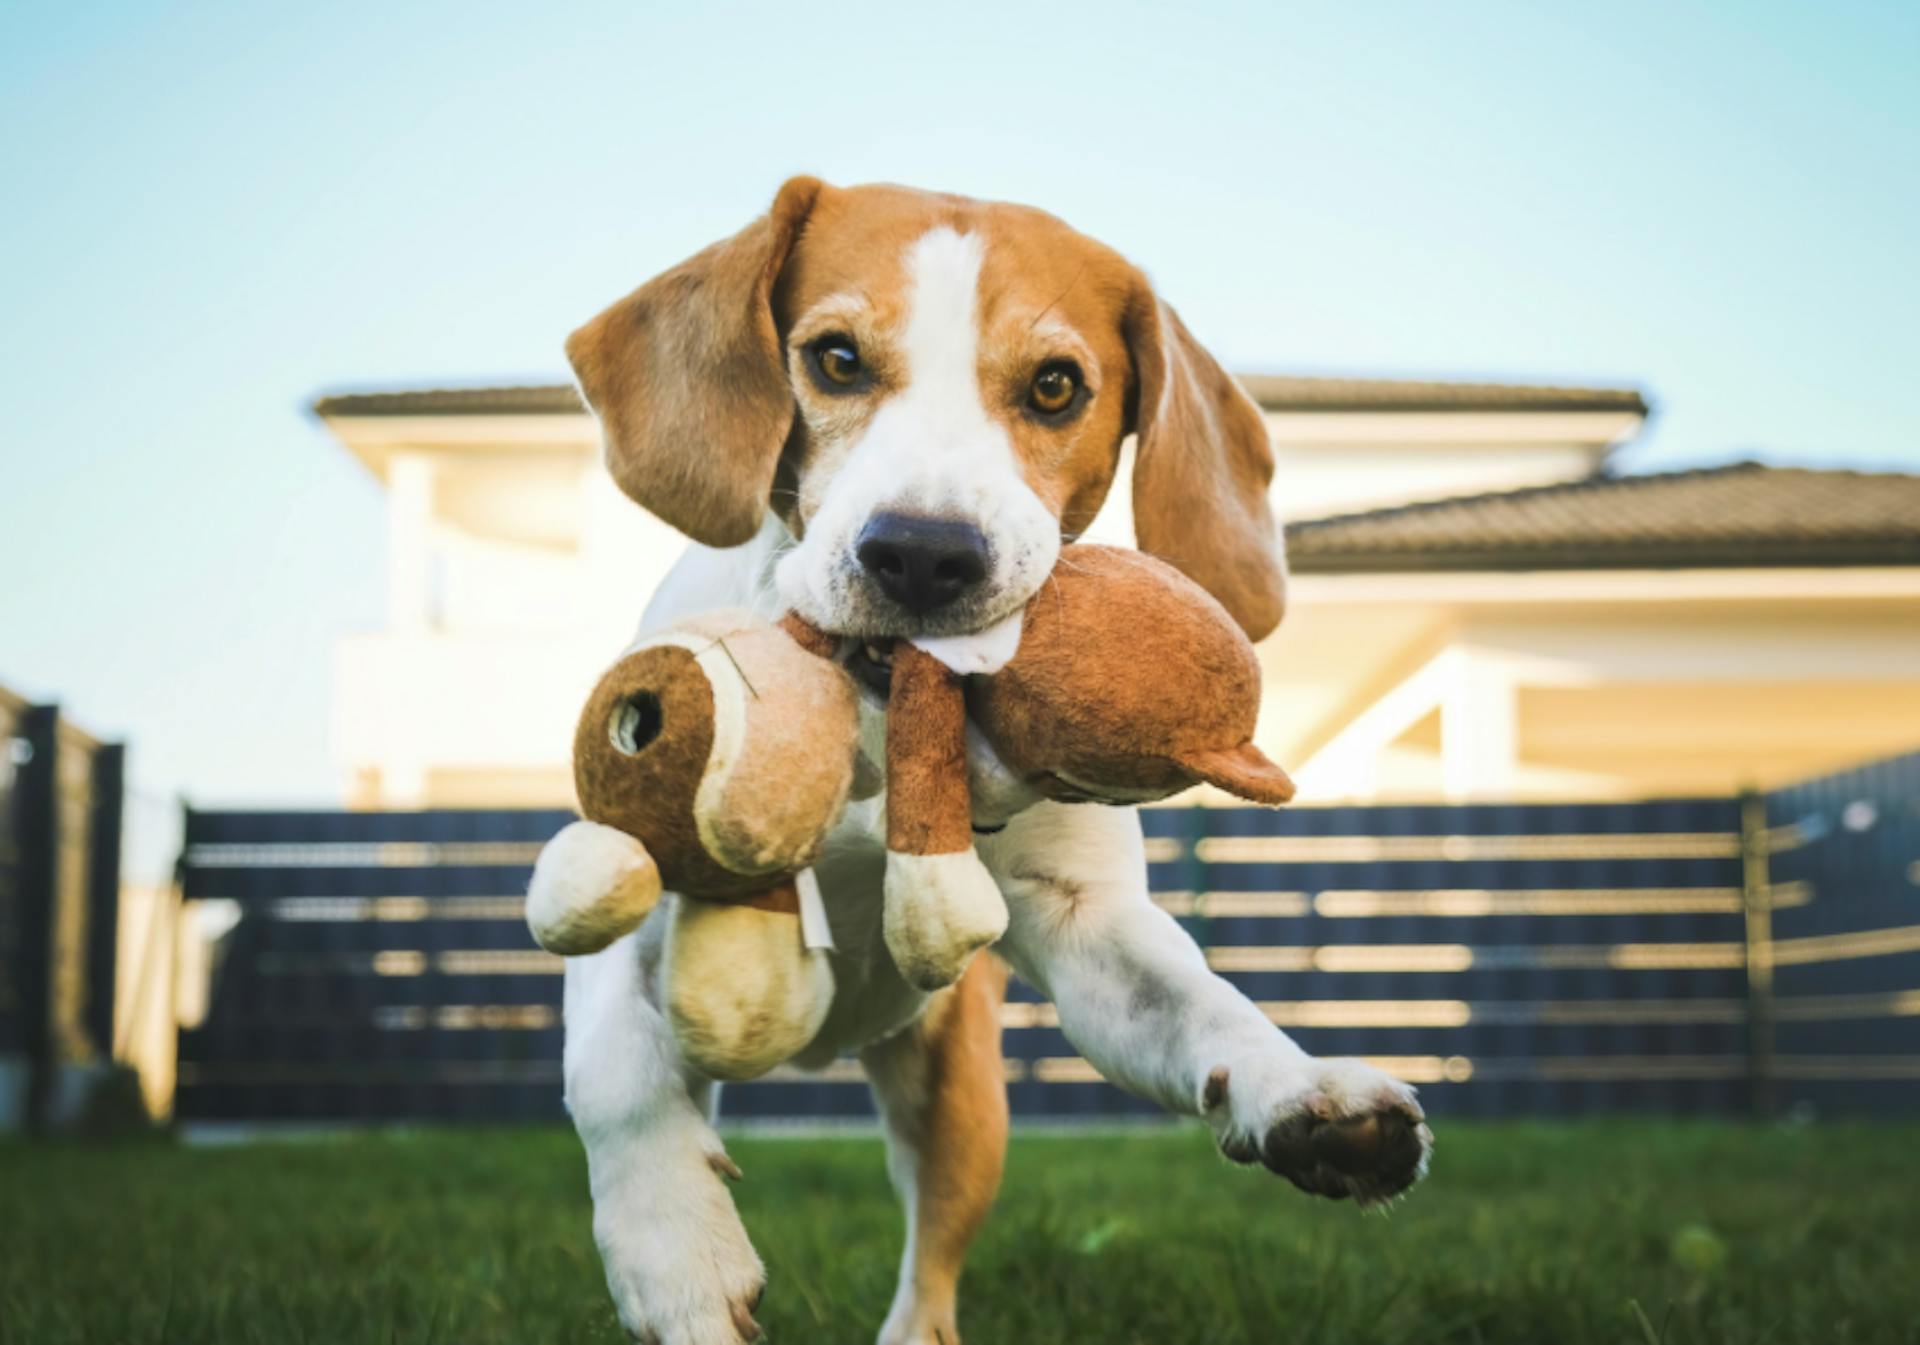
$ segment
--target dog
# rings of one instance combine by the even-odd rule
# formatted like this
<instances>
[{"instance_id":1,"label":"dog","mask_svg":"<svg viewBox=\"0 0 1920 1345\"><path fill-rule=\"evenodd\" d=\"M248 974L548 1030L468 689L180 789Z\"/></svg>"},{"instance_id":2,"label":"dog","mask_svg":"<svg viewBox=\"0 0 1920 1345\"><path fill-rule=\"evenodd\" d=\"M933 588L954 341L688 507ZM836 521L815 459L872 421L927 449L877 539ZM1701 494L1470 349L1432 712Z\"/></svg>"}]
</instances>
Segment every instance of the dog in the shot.
<instances>
[{"instance_id":1,"label":"dog","mask_svg":"<svg viewBox=\"0 0 1920 1345\"><path fill-rule=\"evenodd\" d=\"M782 185L766 214L619 300L569 337L566 351L619 488L692 541L643 614L642 633L715 606L798 611L821 627L855 636L918 637L989 656L1109 494L1127 437L1135 439L1131 497L1138 544L1200 582L1256 640L1282 619L1287 575L1267 493L1275 462L1259 410L1124 258L1040 210L890 186L838 188L801 176ZM978 848L1012 911L1007 935L954 986L927 996L899 977L880 938L885 809L878 798L850 805L816 869L830 909L837 991L824 1028L795 1061L805 1067L857 1052L884 1122L890 1172L906 1212L905 1253L880 1345L957 1345L957 1287L963 1259L999 1188L1008 1120L998 1023L1008 967L1054 1001L1064 1033L1105 1078L1176 1113L1203 1117L1229 1160L1264 1165L1309 1193L1375 1203L1395 1196L1423 1175L1432 1141L1412 1089L1365 1063L1311 1058L1210 967L1190 938L1149 899L1142 833L1134 810L1042 802L976 742L970 759ZM635 933L566 967L564 1093L588 1159L595 1234L619 1317L633 1338L658 1345L734 1345L754 1339L764 1271L726 1189L740 1175L712 1124L717 1089L680 1059L657 998L664 924L658 911ZM878 734L887 674L876 646L854 641L866 733Z\"/></svg>"}]
</instances>

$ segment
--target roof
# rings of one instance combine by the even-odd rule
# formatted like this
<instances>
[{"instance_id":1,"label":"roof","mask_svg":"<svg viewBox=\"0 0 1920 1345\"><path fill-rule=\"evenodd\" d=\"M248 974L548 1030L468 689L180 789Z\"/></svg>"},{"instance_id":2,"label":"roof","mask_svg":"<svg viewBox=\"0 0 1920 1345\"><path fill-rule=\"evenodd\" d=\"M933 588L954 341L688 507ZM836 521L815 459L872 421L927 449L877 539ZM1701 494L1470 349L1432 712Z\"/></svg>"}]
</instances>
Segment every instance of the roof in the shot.
<instances>
[{"instance_id":1,"label":"roof","mask_svg":"<svg viewBox=\"0 0 1920 1345\"><path fill-rule=\"evenodd\" d=\"M1639 389L1556 385L1242 374L1239 380L1262 407L1271 411L1382 412L1620 412L1645 416L1650 408Z\"/></svg>"},{"instance_id":2,"label":"roof","mask_svg":"<svg viewBox=\"0 0 1920 1345\"><path fill-rule=\"evenodd\" d=\"M316 415L329 417L583 414L585 409L572 383L378 391L347 391L319 396L311 407Z\"/></svg>"},{"instance_id":3,"label":"roof","mask_svg":"<svg viewBox=\"0 0 1920 1345\"><path fill-rule=\"evenodd\" d=\"M1455 498L1292 523L1287 529L1289 561L1295 573L1887 565L1920 565L1920 476L1770 467L1747 462L1719 468L1637 476L1600 475L1571 483Z\"/></svg>"},{"instance_id":4,"label":"roof","mask_svg":"<svg viewBox=\"0 0 1920 1345\"><path fill-rule=\"evenodd\" d=\"M1279 412L1619 412L1645 416L1649 406L1637 389L1443 381L1265 375L1241 375L1239 379L1263 409ZM572 384L548 384L381 391L344 391L319 397L312 408L321 417L521 415L577 414L583 407Z\"/></svg>"}]
</instances>

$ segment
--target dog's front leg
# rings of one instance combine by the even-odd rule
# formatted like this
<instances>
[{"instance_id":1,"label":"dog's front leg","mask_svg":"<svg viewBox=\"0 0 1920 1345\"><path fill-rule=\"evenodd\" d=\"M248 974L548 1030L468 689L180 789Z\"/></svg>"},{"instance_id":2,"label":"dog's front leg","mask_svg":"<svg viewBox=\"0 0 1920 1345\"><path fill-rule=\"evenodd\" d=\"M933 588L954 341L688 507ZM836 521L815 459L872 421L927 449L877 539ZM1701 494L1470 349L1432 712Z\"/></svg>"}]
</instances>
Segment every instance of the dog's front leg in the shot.
<instances>
[{"instance_id":1,"label":"dog's front leg","mask_svg":"<svg viewBox=\"0 0 1920 1345\"><path fill-rule=\"evenodd\" d=\"M1129 810L1042 803L1022 814L981 847L1009 902L1012 923L1001 948L1018 973L1054 1000L1065 1035L1108 1080L1174 1111L1205 1116L1225 1154L1240 1163L1262 1162L1308 1192L1371 1202L1387 1199L1408 1187L1424 1172L1431 1139L1411 1089L1362 1061L1313 1059L1273 1026L1259 1009L1209 968L1197 945L1147 895L1145 856L1137 814Z\"/></svg>"},{"instance_id":2,"label":"dog's front leg","mask_svg":"<svg viewBox=\"0 0 1920 1345\"><path fill-rule=\"evenodd\" d=\"M643 969L654 947L646 926L600 953L567 961L565 1079L567 1105L587 1153L596 1241L620 1318L630 1336L649 1345L737 1345L760 1336L752 1316L765 1273L741 1223L722 1177L739 1175L698 1101L706 1087L690 1081L665 1019L647 996Z\"/></svg>"}]
</instances>

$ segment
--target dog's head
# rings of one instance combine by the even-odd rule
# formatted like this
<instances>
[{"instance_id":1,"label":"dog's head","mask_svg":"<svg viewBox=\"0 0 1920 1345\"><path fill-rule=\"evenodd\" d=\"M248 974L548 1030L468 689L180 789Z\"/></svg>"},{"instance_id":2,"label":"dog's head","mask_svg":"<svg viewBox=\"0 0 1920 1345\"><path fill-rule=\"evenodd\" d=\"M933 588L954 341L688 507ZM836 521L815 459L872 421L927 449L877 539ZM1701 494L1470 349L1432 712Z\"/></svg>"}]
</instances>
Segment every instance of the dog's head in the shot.
<instances>
[{"instance_id":1,"label":"dog's head","mask_svg":"<svg viewBox=\"0 0 1920 1345\"><path fill-rule=\"evenodd\" d=\"M626 296L573 334L566 348L584 394L602 424L610 470L625 493L698 541L722 547L751 539L771 507L798 540L777 571L783 599L820 626L856 636L973 633L1017 613L1051 572L1061 544L1089 525L1109 491L1125 436L1137 434L1132 506L1139 545L1175 565L1216 596L1254 639L1276 626L1284 607L1284 564L1266 493L1274 462L1260 411L1156 295L1143 275L1114 252L1037 210L881 185L838 189L804 176L785 183L767 214Z\"/></svg>"}]
</instances>

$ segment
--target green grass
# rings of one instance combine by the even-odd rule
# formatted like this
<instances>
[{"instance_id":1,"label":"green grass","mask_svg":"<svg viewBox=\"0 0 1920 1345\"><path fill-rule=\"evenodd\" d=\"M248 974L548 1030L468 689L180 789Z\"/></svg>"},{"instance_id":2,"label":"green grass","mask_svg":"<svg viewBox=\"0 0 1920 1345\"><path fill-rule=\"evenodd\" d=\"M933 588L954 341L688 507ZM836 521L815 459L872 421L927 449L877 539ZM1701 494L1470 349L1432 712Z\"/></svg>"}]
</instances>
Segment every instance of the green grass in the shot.
<instances>
[{"instance_id":1,"label":"green grass","mask_svg":"<svg viewBox=\"0 0 1920 1345\"><path fill-rule=\"evenodd\" d=\"M1480 1125L1445 1125L1432 1178L1385 1216L1309 1200L1262 1174L1227 1168L1196 1131L1016 1138L999 1207L977 1246L963 1292L962 1327L974 1345L1128 1342L1270 1345L1275 1342L1843 1342L1920 1341L1920 1127L1745 1128L1710 1124ZM149 1144L0 1147L0 1344L270 1342L491 1343L619 1341L590 1236L582 1159L569 1133L513 1131L372 1136L216 1150ZM870 1341L889 1300L900 1234L876 1139L735 1139L731 1149L748 1174L738 1198L772 1275L761 1318L776 1345Z\"/></svg>"}]
</instances>

